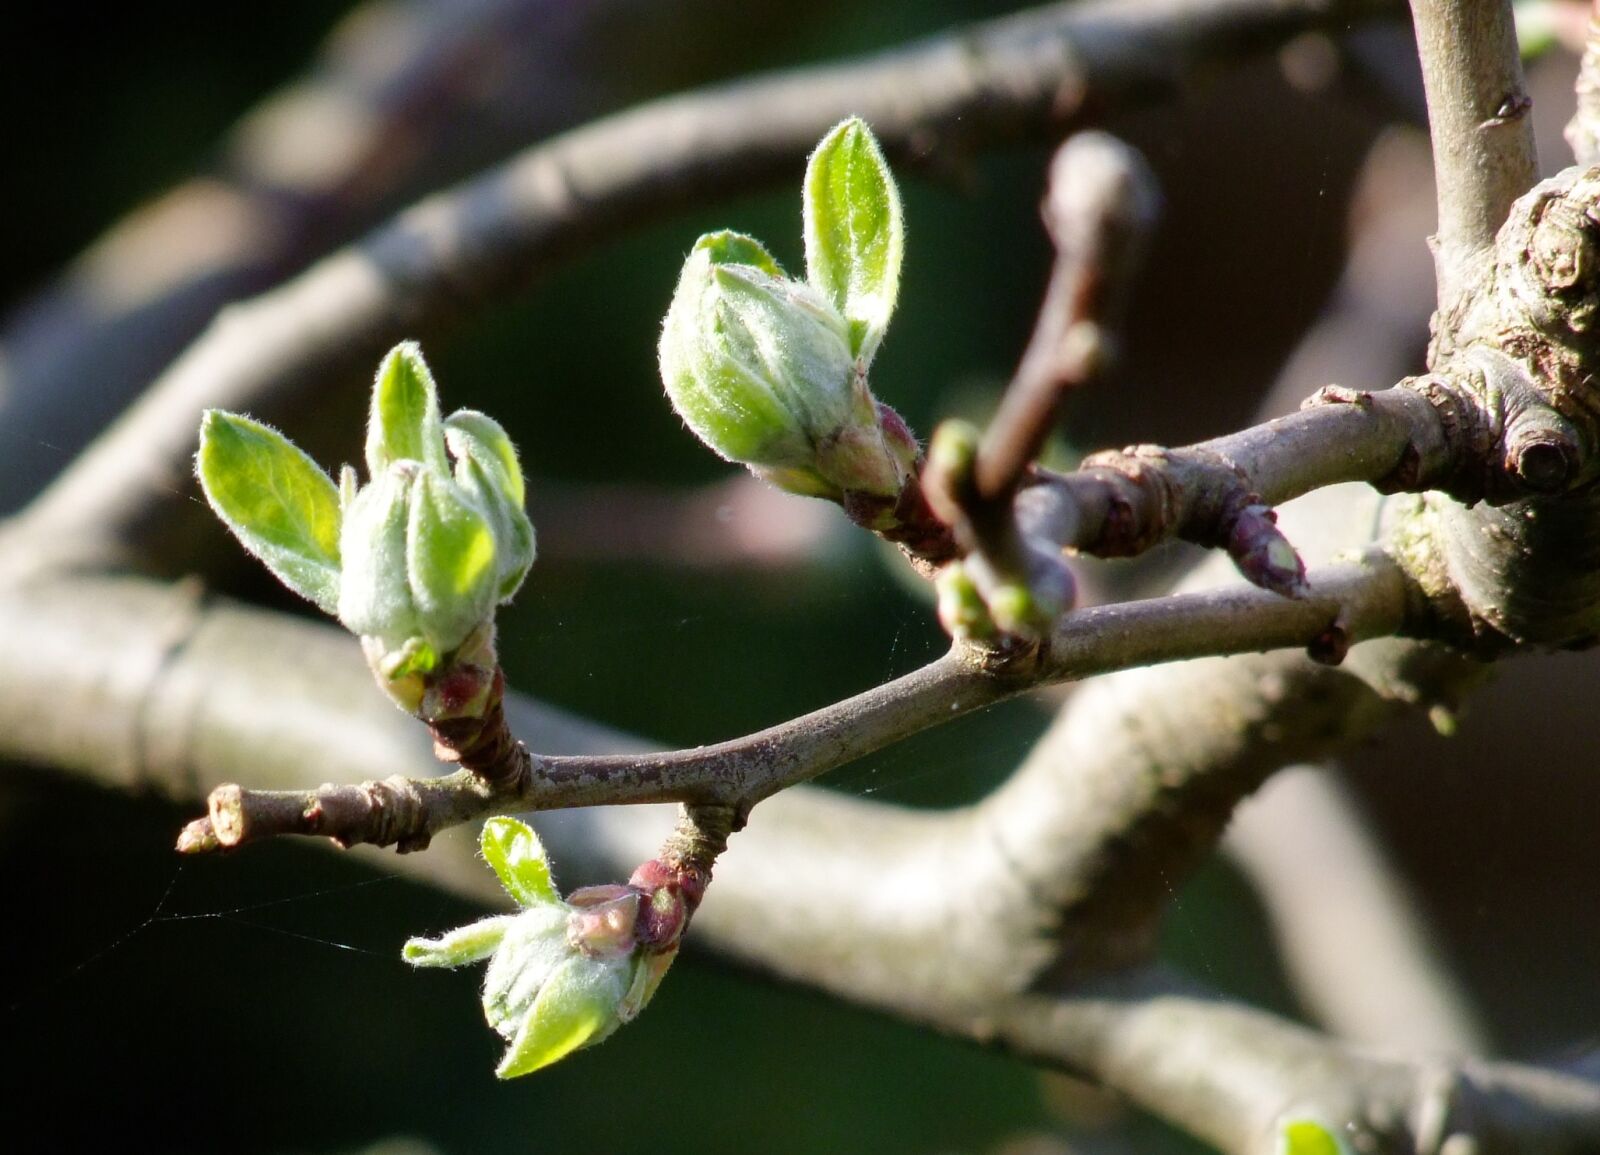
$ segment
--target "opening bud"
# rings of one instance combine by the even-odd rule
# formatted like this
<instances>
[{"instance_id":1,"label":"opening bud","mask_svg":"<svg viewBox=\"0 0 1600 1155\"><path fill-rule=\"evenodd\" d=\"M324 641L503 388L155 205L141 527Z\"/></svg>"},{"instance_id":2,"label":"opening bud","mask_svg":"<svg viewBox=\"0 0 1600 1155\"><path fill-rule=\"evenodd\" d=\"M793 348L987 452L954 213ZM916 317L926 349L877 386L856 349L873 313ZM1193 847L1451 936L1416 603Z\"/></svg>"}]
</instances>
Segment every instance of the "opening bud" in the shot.
<instances>
[{"instance_id":1,"label":"opening bud","mask_svg":"<svg viewBox=\"0 0 1600 1155\"><path fill-rule=\"evenodd\" d=\"M411 939L402 956L416 966L456 967L488 958L482 1002L487 1023L509 1043L496 1073L503 1079L527 1074L601 1040L638 1015L654 993L677 951L675 940L663 950L639 941L639 916L646 897L634 886L614 885L582 888L563 901L554 889L544 851L532 829L516 819L495 817L484 824L481 851L522 911L479 921L435 939Z\"/></svg>"}]
</instances>

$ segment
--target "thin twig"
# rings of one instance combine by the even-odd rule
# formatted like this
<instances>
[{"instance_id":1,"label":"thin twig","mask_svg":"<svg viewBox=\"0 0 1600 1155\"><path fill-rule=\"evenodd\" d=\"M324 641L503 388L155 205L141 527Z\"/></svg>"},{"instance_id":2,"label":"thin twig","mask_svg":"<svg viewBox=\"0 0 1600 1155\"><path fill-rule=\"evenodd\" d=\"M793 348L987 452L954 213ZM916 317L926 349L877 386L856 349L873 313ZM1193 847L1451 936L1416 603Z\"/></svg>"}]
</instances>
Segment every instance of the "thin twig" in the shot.
<instances>
[{"instance_id":1,"label":"thin twig","mask_svg":"<svg viewBox=\"0 0 1600 1155\"><path fill-rule=\"evenodd\" d=\"M1056 252L1051 277L1031 340L997 411L983 433L974 470L978 498L991 501L1008 500L1029 464L1036 459L1051 431L1064 394L1104 374L1113 359L1116 329L1148 235L1158 213L1159 195L1153 174L1139 152L1106 133L1086 132L1071 136L1053 157L1042 214Z\"/></svg>"},{"instance_id":2,"label":"thin twig","mask_svg":"<svg viewBox=\"0 0 1600 1155\"><path fill-rule=\"evenodd\" d=\"M1244 653L1293 646L1327 646L1334 630L1339 653L1355 640L1394 633L1404 622L1405 592L1397 570L1379 555L1362 565L1333 568L1320 576L1307 599L1290 603L1250 589L1223 590L1089 609L1063 618L1044 653L1026 670L987 671L958 649L918 671L802 717L738 739L669 753L558 757L533 755L527 775L494 783L469 770L431 779L394 778L357 785L328 785L313 791L259 791L228 784L211 792L207 815L184 829L178 848L201 852L286 834L325 835L346 846L365 842L418 850L442 829L497 811L661 802L716 804L747 813L758 801L909 736L1030 689L1119 669L1210 655Z\"/></svg>"},{"instance_id":3,"label":"thin twig","mask_svg":"<svg viewBox=\"0 0 1600 1155\"><path fill-rule=\"evenodd\" d=\"M1456 468L1458 446L1448 440L1438 412L1421 392L1404 385L1372 394L1328 388L1312 398L1300 412L1183 449L1143 446L1092 455L1072 474L1037 470L1035 482L1017 495L1018 516L1029 533L1061 546L1102 557L1134 556L1174 537L1210 547L1223 546L1247 580L1277 593L1303 597L1304 568L1296 552L1276 526L1270 508L1317 489L1347 481L1367 481L1386 491L1417 491L1441 484Z\"/></svg>"},{"instance_id":4,"label":"thin twig","mask_svg":"<svg viewBox=\"0 0 1600 1155\"><path fill-rule=\"evenodd\" d=\"M1423 69L1436 173L1439 209L1435 253L1441 311L1449 316L1482 274L1482 263L1514 200L1530 188L1538 176L1528 97L1523 78L1510 0L1412 0L1413 17Z\"/></svg>"},{"instance_id":5,"label":"thin twig","mask_svg":"<svg viewBox=\"0 0 1600 1155\"><path fill-rule=\"evenodd\" d=\"M965 429L946 425L936 434L921 479L930 507L950 526L950 536L964 558L959 577L971 581L1000 630L1018 630L1032 638L1075 601L1075 583L1054 542L1038 540L1015 516L1014 497L1049 435L1065 393L1102 377L1111 363L1122 306L1157 211L1158 194L1153 175L1137 151L1105 133L1089 132L1071 136L1053 157L1042 213L1056 252L1051 278L1030 343L995 415L978 441ZM1009 599L1009 608L996 613L997 599ZM946 622L960 636L960 622Z\"/></svg>"}]
</instances>

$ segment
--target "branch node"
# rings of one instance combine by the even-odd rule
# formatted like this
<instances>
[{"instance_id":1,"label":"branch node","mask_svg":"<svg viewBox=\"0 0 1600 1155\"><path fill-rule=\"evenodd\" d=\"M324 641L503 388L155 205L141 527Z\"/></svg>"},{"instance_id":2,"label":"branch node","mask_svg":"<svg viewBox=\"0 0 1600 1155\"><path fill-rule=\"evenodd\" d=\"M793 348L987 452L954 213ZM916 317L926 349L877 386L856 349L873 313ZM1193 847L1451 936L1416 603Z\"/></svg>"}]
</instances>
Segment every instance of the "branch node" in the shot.
<instances>
[{"instance_id":1,"label":"branch node","mask_svg":"<svg viewBox=\"0 0 1600 1155\"><path fill-rule=\"evenodd\" d=\"M1306 653L1311 660L1321 665L1335 667L1341 665L1348 653L1351 643L1350 634L1346 623L1341 615L1308 644Z\"/></svg>"}]
</instances>

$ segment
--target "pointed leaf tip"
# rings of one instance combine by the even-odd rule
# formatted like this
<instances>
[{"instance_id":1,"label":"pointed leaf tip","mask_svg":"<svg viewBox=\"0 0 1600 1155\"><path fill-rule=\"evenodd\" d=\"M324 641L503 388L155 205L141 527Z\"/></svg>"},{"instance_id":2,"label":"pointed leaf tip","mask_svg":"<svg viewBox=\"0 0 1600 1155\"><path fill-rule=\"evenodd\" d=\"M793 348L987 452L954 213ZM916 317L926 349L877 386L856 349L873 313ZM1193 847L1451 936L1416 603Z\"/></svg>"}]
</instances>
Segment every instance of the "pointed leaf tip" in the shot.
<instances>
[{"instance_id":1,"label":"pointed leaf tip","mask_svg":"<svg viewBox=\"0 0 1600 1155\"><path fill-rule=\"evenodd\" d=\"M850 326L852 353L870 363L895 307L904 247L903 213L897 187L877 141L865 121L852 117L829 131L810 158L804 182L803 219L808 278L844 316Z\"/></svg>"},{"instance_id":2,"label":"pointed leaf tip","mask_svg":"<svg viewBox=\"0 0 1600 1155\"><path fill-rule=\"evenodd\" d=\"M505 915L483 919L459 928L436 939L411 938L404 945L402 953L403 960L416 967L458 967L479 961L490 956L500 944L514 916Z\"/></svg>"},{"instance_id":3,"label":"pointed leaf tip","mask_svg":"<svg viewBox=\"0 0 1600 1155\"><path fill-rule=\"evenodd\" d=\"M341 510L338 491L331 479L303 452L278 431L246 417L211 408L202 415L196 473L210 506L249 552L258 558L286 586L332 615L338 608Z\"/></svg>"},{"instance_id":4,"label":"pointed leaf tip","mask_svg":"<svg viewBox=\"0 0 1600 1155\"><path fill-rule=\"evenodd\" d=\"M376 478L395 460L413 460L446 473L447 467L436 384L417 344L404 341L392 349L381 361L374 383L365 456L370 477Z\"/></svg>"},{"instance_id":5,"label":"pointed leaf tip","mask_svg":"<svg viewBox=\"0 0 1600 1155\"><path fill-rule=\"evenodd\" d=\"M739 264L748 265L759 269L773 277L782 277L786 275L776 260L760 242L749 236L729 230L702 235L695 244L693 252L704 252L712 265Z\"/></svg>"},{"instance_id":6,"label":"pointed leaf tip","mask_svg":"<svg viewBox=\"0 0 1600 1155\"><path fill-rule=\"evenodd\" d=\"M616 1008L625 992L609 989L618 984L606 981L609 976L596 973L602 965L579 955L566 962L552 975L540 991L532 1009L513 1040L495 1073L501 1080L526 1075L557 1062L573 1052L603 1037L617 1023Z\"/></svg>"}]
</instances>

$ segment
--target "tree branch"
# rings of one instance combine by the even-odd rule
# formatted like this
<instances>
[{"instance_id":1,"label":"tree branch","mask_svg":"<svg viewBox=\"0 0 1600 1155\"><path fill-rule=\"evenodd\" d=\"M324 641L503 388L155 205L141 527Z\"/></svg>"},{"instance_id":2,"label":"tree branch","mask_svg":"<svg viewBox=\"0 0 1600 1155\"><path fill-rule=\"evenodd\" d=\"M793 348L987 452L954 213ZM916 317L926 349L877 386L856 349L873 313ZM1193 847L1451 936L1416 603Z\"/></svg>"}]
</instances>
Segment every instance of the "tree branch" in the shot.
<instances>
[{"instance_id":1,"label":"tree branch","mask_svg":"<svg viewBox=\"0 0 1600 1155\"><path fill-rule=\"evenodd\" d=\"M1051 163L1042 214L1056 252L1050 280L1027 350L982 438L962 422L946 422L934 435L920 481L931 510L949 527L948 537L962 553L959 565L942 573L941 618L957 638L1002 632L1003 644L1036 639L1056 616L1076 603L1075 581L1054 543L1028 531L1015 515L1016 495L1052 430L1063 395L1103 377L1113 360L1122 308L1158 210L1159 191L1146 162L1137 151L1104 132L1072 135L1057 151ZM980 612L962 592L968 582L988 612Z\"/></svg>"},{"instance_id":2,"label":"tree branch","mask_svg":"<svg viewBox=\"0 0 1600 1155\"><path fill-rule=\"evenodd\" d=\"M1084 689L1015 784L979 808L932 815L804 788L770 799L726 853L694 926L702 941L753 964L933 1026L1098 1078L1166 1117L1242 1155L1265 1153L1266 1127L1284 1110L1315 1109L1331 1121L1367 1120L1383 1150L1397 1150L1420 1118L1436 1065L1368 1059L1270 1017L1187 995L1151 978L1082 978L1069 994L1025 994L1055 957L1076 953L1104 927L1049 911L1081 909L1090 893L1124 884L1129 864L1150 857L1165 837L1147 822L1170 823L1218 791L1203 784L1218 775L1231 795L1296 748L1346 741L1381 716L1363 682L1397 684L1396 650L1359 646L1343 671L1317 667L1289 654L1177 664L1114 675ZM30 666L0 665L0 739L6 755L66 766L122 786L141 782L192 798L208 784L247 773L261 781L303 785L309 769L340 767L350 778L396 766L420 773L432 761L419 726L383 701L350 640L331 628L198 599L194 591L127 580L65 579L28 589L0 589L0 612ZM1469 1067L1454 1101L1471 1107L1458 1129L1489 1138L1482 1152L1592 1149L1594 1086L1523 1069ZM563 870L601 879L652 855L671 819L652 808L616 808L541 815L540 832ZM443 838L430 854L385 861L483 899L495 888L465 839ZM511 696L513 721L548 747L621 748L628 739L575 725ZM1185 855L1205 840L1189 835Z\"/></svg>"},{"instance_id":3,"label":"tree branch","mask_svg":"<svg viewBox=\"0 0 1600 1155\"><path fill-rule=\"evenodd\" d=\"M1334 770L1304 764L1275 774L1260 794L1239 806L1222 846L1247 877L1267 911L1280 957L1301 1004L1331 1032L1352 1042L1395 1047L1422 1054L1479 1055L1490 1053L1485 1027L1440 954L1428 922L1392 860Z\"/></svg>"},{"instance_id":4,"label":"tree branch","mask_svg":"<svg viewBox=\"0 0 1600 1155\"><path fill-rule=\"evenodd\" d=\"M48 446L26 438L9 439L0 484L0 511L16 510L75 453L188 345L226 303L261 291L410 199L556 129L595 113L599 92L592 76L575 77L568 62L602 39L611 53L631 47L615 34L625 15L637 27L639 4L631 0L593 0L576 7L554 0L425 0L415 3L374 0L353 10L335 26L307 74L267 97L217 146L218 162L135 211L104 234L56 280L5 318L3 387L0 391L0 427L48 429ZM639 30L633 49L649 34Z\"/></svg>"},{"instance_id":5,"label":"tree branch","mask_svg":"<svg viewBox=\"0 0 1600 1155\"><path fill-rule=\"evenodd\" d=\"M1052 160L1042 214L1056 252L1050 280L1030 342L998 409L985 430L973 472L979 499L1007 500L1050 436L1063 395L1101 375L1112 358L1115 333L1143 248L1159 212L1159 189L1141 154L1105 133L1080 133L1068 139Z\"/></svg>"},{"instance_id":6,"label":"tree branch","mask_svg":"<svg viewBox=\"0 0 1600 1155\"><path fill-rule=\"evenodd\" d=\"M1375 394L1328 388L1312 398L1301 412L1183 449L1143 446L1094 454L1070 475L1036 469L1036 482L1017 495L1018 516L1029 534L1068 548L1103 557L1135 556L1174 536L1208 547L1222 546L1249 581L1280 594L1303 597L1303 567L1268 508L1318 489L1347 481L1366 481L1385 491L1426 489L1454 472L1457 454L1432 403L1405 384Z\"/></svg>"},{"instance_id":7,"label":"tree branch","mask_svg":"<svg viewBox=\"0 0 1600 1155\"><path fill-rule=\"evenodd\" d=\"M28 537L30 549L11 551L10 563L155 561L182 566L189 461L200 411L209 405L253 412L267 421L294 412L339 372L362 373L394 341L440 324L585 247L660 213L791 171L826 128L849 113L867 118L887 148L906 158L1028 132L1056 135L1091 113L1170 95L1196 66L1256 50L1318 21L1342 21L1389 7L1377 0L1227 0L1196 5L1192 0L1092 0L994 21L863 60L730 84L640 106L535 146L498 169L426 202L259 299L226 311L119 423L51 486L10 531Z\"/></svg>"},{"instance_id":8,"label":"tree branch","mask_svg":"<svg viewBox=\"0 0 1600 1155\"><path fill-rule=\"evenodd\" d=\"M519 776L492 780L470 770L422 779L395 777L353 786L328 784L313 791L260 791L227 784L210 793L207 817L187 826L179 839L180 851L207 851L285 834L323 835L347 846L363 842L422 850L441 829L505 810L666 802L727 806L742 816L764 798L912 735L1029 689L1109 671L1195 657L1325 644L1329 631L1338 631L1340 655L1350 642L1393 633L1403 626L1406 592L1398 571L1379 554L1362 565L1321 573L1304 601L1288 602L1254 590L1214 591L1083 610L1062 619L1047 648L1023 669L984 669L980 652L956 650L918 671L802 717L742 738L669 753L570 757L531 755Z\"/></svg>"},{"instance_id":9,"label":"tree branch","mask_svg":"<svg viewBox=\"0 0 1600 1155\"><path fill-rule=\"evenodd\" d=\"M1423 70L1436 172L1439 210L1435 252L1441 314L1449 318L1480 279L1482 264L1514 200L1532 186L1538 176L1531 122L1527 114L1532 105L1524 85L1510 0L1412 0L1413 18Z\"/></svg>"},{"instance_id":10,"label":"tree branch","mask_svg":"<svg viewBox=\"0 0 1600 1155\"><path fill-rule=\"evenodd\" d=\"M1025 1055L1092 1077L1231 1155L1279 1155L1279 1125L1287 1119L1311 1118L1337 1130L1354 1151L1402 1155L1423 1152L1504 1155L1592 1151L1600 1140L1600 1085L1553 1071L1510 1064L1362 1053L1272 1016L1206 995L1161 970L1143 970L1098 981L1061 996L1035 995L1018 998L999 1011L990 1029L998 1040Z\"/></svg>"}]
</instances>

